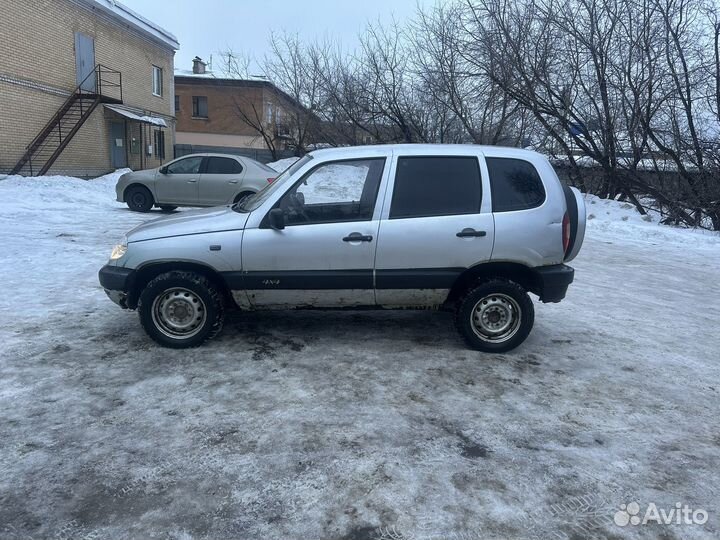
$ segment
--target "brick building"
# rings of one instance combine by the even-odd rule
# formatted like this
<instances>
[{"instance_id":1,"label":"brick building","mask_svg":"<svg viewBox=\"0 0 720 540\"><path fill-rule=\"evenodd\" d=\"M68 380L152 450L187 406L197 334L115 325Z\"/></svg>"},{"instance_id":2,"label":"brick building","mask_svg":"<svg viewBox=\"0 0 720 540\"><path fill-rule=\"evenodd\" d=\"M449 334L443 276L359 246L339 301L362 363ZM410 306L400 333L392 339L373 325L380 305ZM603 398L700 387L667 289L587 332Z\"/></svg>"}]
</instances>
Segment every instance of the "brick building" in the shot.
<instances>
[{"instance_id":1,"label":"brick building","mask_svg":"<svg viewBox=\"0 0 720 540\"><path fill-rule=\"evenodd\" d=\"M3 51L0 57L0 101L3 105L3 113L0 117L0 172L24 174L69 174L79 176L95 176L120 167L143 168L154 167L173 157L174 127L173 59L179 44L174 36L114 0L0 0L0 12L4 14L0 34Z\"/></svg>"},{"instance_id":2,"label":"brick building","mask_svg":"<svg viewBox=\"0 0 720 540\"><path fill-rule=\"evenodd\" d=\"M246 155L264 161L270 161L270 146L274 149L279 157L293 154L288 149L294 139L293 126L290 115L300 107L293 99L267 80L261 78L249 79L221 78L206 70L206 64L197 56L193 62L193 71L175 69L176 154L181 155L192 152L217 151Z\"/></svg>"}]
</instances>

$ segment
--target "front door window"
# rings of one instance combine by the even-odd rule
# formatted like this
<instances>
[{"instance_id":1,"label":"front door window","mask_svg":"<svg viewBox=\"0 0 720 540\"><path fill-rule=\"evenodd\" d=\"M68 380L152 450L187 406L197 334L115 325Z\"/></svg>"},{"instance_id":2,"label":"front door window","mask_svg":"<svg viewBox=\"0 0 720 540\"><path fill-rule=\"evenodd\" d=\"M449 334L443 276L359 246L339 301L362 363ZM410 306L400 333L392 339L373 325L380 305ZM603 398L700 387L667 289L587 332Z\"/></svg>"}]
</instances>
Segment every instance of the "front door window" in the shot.
<instances>
[{"instance_id":1,"label":"front door window","mask_svg":"<svg viewBox=\"0 0 720 540\"><path fill-rule=\"evenodd\" d=\"M385 159L364 159L335 162L321 165L306 175L283 196L277 206L284 210L286 224L290 226L327 223L366 221L372 218Z\"/></svg>"}]
</instances>

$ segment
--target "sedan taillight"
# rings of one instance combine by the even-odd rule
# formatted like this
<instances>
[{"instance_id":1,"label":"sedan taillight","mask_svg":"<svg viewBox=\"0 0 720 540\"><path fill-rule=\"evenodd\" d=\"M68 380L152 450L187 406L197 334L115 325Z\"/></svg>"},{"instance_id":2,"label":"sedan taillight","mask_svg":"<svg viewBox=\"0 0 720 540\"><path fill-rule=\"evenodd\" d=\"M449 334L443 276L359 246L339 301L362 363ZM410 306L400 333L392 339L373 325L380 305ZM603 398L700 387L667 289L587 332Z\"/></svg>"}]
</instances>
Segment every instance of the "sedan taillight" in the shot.
<instances>
[{"instance_id":1,"label":"sedan taillight","mask_svg":"<svg viewBox=\"0 0 720 540\"><path fill-rule=\"evenodd\" d=\"M570 243L570 219L568 213L565 213L563 218L562 225L562 233L563 249L566 254Z\"/></svg>"},{"instance_id":2,"label":"sedan taillight","mask_svg":"<svg viewBox=\"0 0 720 540\"><path fill-rule=\"evenodd\" d=\"M271 178L267 178L268 183L272 183L275 179L275 177L269 177Z\"/></svg>"}]
</instances>

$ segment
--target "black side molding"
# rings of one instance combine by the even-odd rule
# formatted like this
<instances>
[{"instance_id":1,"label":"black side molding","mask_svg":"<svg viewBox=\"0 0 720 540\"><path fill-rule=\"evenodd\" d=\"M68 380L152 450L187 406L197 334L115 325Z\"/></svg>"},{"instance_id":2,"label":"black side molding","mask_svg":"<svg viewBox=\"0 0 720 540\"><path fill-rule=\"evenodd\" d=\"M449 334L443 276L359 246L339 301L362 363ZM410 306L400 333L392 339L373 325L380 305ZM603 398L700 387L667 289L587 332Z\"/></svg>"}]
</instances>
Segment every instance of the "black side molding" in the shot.
<instances>
[{"instance_id":1,"label":"black side molding","mask_svg":"<svg viewBox=\"0 0 720 540\"><path fill-rule=\"evenodd\" d=\"M351 289L373 289L373 269L352 269L350 270L313 270L291 271L252 271L246 272L238 271L221 273L226 283L231 290L251 290L266 289L289 290L301 290L312 289L316 290Z\"/></svg>"}]
</instances>

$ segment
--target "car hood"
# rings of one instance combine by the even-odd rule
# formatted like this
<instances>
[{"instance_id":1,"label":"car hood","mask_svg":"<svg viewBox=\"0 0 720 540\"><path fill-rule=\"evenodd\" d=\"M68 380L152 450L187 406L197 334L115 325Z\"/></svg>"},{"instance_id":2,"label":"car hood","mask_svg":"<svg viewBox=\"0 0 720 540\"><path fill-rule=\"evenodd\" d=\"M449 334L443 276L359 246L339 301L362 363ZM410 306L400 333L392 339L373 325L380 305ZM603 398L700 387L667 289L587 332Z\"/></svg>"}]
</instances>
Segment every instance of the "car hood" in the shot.
<instances>
[{"instance_id":1,"label":"car hood","mask_svg":"<svg viewBox=\"0 0 720 540\"><path fill-rule=\"evenodd\" d=\"M187 235L243 229L250 214L236 212L228 206L203 209L186 211L147 222L133 229L127 233L128 242L134 242Z\"/></svg>"}]
</instances>

